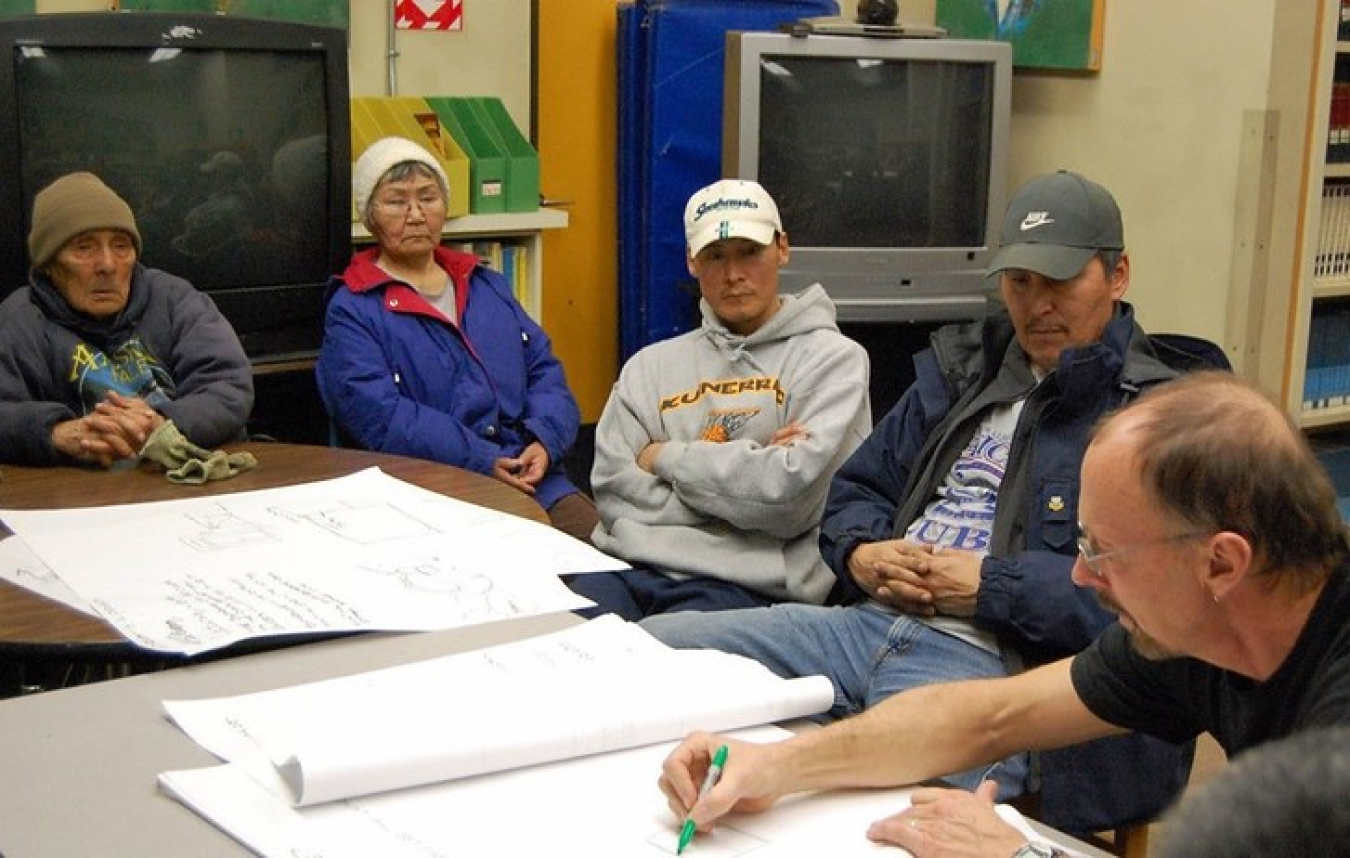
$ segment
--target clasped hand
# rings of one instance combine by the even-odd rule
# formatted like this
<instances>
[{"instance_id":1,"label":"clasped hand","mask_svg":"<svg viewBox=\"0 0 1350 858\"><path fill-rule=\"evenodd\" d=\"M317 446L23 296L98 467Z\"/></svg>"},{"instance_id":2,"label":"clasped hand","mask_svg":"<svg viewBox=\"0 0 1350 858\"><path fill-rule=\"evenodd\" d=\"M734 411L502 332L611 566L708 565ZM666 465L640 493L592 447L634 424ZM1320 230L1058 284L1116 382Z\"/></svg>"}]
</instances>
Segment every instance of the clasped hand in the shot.
<instances>
[{"instance_id":1,"label":"clasped hand","mask_svg":"<svg viewBox=\"0 0 1350 858\"><path fill-rule=\"evenodd\" d=\"M859 544L848 558L848 570L859 586L875 600L905 613L922 616L940 614L952 616L970 616L974 614L980 579L981 554L923 544L901 539Z\"/></svg>"},{"instance_id":2,"label":"clasped hand","mask_svg":"<svg viewBox=\"0 0 1350 858\"><path fill-rule=\"evenodd\" d=\"M97 404L92 412L82 417L57 423L52 430L52 443L56 450L77 461L109 467L116 461L136 458L146 440L165 419L142 399L110 391L104 401Z\"/></svg>"},{"instance_id":3,"label":"clasped hand","mask_svg":"<svg viewBox=\"0 0 1350 858\"><path fill-rule=\"evenodd\" d=\"M505 457L495 460L492 472L493 477L529 495L534 495L536 486L547 472L550 464L549 454L540 442L536 441L526 446L518 457Z\"/></svg>"}]
</instances>

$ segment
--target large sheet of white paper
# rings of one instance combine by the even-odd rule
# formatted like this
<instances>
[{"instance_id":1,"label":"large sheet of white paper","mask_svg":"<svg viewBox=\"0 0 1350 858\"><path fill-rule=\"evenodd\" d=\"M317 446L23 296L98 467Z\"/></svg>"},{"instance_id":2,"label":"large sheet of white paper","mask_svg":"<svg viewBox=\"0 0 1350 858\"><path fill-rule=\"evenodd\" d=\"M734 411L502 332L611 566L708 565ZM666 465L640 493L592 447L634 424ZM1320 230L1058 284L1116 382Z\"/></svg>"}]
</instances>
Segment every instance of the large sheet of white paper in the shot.
<instances>
[{"instance_id":1,"label":"large sheet of white paper","mask_svg":"<svg viewBox=\"0 0 1350 858\"><path fill-rule=\"evenodd\" d=\"M679 826L654 783L672 742L311 807L292 807L240 767L231 764L160 775L160 788L265 858L369 858L450 858L454 856L600 856L604 858L674 855ZM733 815L709 833L699 833L684 854L690 858L852 858L856 856L906 856L905 850L875 845L864 836L870 823L908 807L908 789L841 791L790 796L762 815ZM778 727L759 727L734 734L745 741L776 741L789 735ZM1000 805L999 813L1031 838L1040 839L1014 809Z\"/></svg>"},{"instance_id":2,"label":"large sheet of white paper","mask_svg":"<svg viewBox=\"0 0 1350 858\"><path fill-rule=\"evenodd\" d=\"M750 659L715 651L670 649L633 624L608 616L564 630L506 645L336 679L229 698L164 702L166 713L203 748L248 770L257 781L273 782L279 773L290 800L307 805L676 739L695 729L725 730L821 713L833 703L833 685L821 675L787 681Z\"/></svg>"},{"instance_id":3,"label":"large sheet of white paper","mask_svg":"<svg viewBox=\"0 0 1350 858\"><path fill-rule=\"evenodd\" d=\"M256 636L364 630L434 630L591 605L564 587L558 575L627 566L551 527L423 490L373 468L346 477L281 488L163 502L49 511L0 510L1 518L67 586L131 640L150 650L194 654Z\"/></svg>"},{"instance_id":4,"label":"large sheet of white paper","mask_svg":"<svg viewBox=\"0 0 1350 858\"><path fill-rule=\"evenodd\" d=\"M69 588L27 545L19 536L9 535L0 539L0 578L50 599L60 602L75 610L88 614L95 614L92 608Z\"/></svg>"}]
</instances>

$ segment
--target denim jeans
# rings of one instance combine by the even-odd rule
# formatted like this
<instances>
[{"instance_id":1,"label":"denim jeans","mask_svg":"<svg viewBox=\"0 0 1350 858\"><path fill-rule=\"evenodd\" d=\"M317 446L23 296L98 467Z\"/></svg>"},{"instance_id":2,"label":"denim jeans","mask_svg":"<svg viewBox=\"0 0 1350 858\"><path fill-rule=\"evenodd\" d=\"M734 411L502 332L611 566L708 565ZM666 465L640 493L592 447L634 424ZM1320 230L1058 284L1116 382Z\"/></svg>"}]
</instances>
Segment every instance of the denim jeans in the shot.
<instances>
[{"instance_id":1,"label":"denim jeans","mask_svg":"<svg viewBox=\"0 0 1350 858\"><path fill-rule=\"evenodd\" d=\"M665 614L647 617L640 626L673 648L710 648L747 656L764 664L777 675L790 678L818 674L828 677L835 687L835 702L826 719L845 717L875 705L900 691L932 683L1006 675L1001 657L872 602L850 607L820 607L786 602L761 609ZM1020 754L999 763L944 778L955 786L972 789L986 776L998 782L1001 801L1023 793L1028 765L1027 755Z\"/></svg>"}]
</instances>

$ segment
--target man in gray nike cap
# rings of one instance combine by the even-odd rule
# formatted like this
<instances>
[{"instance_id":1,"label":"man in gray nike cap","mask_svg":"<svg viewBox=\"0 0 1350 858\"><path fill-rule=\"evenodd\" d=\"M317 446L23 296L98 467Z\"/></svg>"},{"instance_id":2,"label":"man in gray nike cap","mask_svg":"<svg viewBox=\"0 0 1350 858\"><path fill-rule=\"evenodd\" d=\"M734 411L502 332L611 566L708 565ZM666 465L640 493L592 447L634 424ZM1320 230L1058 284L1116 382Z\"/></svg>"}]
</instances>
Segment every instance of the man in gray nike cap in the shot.
<instances>
[{"instance_id":1,"label":"man in gray nike cap","mask_svg":"<svg viewBox=\"0 0 1350 858\"><path fill-rule=\"evenodd\" d=\"M671 646L716 648L757 659L784 677L825 674L836 687L835 717L858 713L910 688L953 680L1001 676L1082 651L1115 617L1071 580L1078 535L1079 469L1092 425L1137 393L1179 374L1160 359L1123 298L1130 279L1119 210L1108 191L1075 173L1059 172L1032 179L1012 197L989 274L997 277L1001 304L980 320L941 327L932 336L932 347L914 356L915 382L833 477L821 527L821 554L838 579L841 607L794 605L712 613L686 612L647 619L641 625ZM1030 789L1039 791L1043 818L1062 828L1083 833L1159 812L1187 779L1189 749L1133 735L1042 754L1037 770L1023 753L1006 759L990 774L983 768L945 772L952 783L973 789L988 773L1005 799Z\"/></svg>"}]
</instances>

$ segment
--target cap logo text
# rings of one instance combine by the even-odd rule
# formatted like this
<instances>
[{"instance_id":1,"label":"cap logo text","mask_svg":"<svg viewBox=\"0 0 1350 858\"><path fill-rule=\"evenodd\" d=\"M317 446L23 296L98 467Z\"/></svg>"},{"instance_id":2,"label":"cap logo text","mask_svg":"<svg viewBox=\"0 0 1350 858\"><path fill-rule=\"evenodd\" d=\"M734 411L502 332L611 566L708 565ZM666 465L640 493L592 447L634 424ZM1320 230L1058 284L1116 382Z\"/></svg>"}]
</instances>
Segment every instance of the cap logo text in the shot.
<instances>
[{"instance_id":1,"label":"cap logo text","mask_svg":"<svg viewBox=\"0 0 1350 858\"><path fill-rule=\"evenodd\" d=\"M694 217L695 221L702 219L707 214L727 210L735 210L748 209L757 210L760 206L755 202L749 199L723 198L714 201L700 204L695 211Z\"/></svg>"},{"instance_id":2,"label":"cap logo text","mask_svg":"<svg viewBox=\"0 0 1350 858\"><path fill-rule=\"evenodd\" d=\"M1055 222L1053 218L1049 217L1049 213L1044 211L1032 212L1028 212L1020 224L1020 231L1028 231L1044 225L1052 224Z\"/></svg>"}]
</instances>

